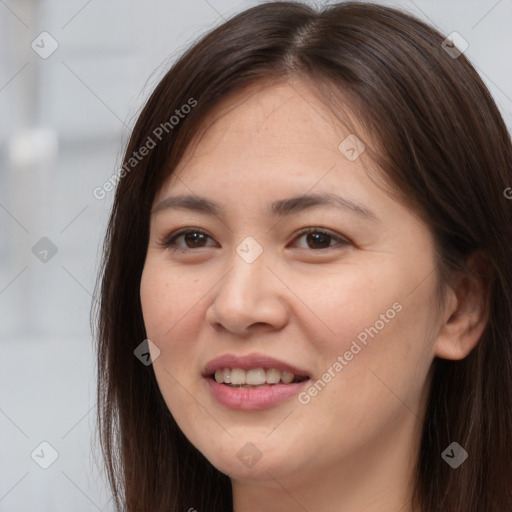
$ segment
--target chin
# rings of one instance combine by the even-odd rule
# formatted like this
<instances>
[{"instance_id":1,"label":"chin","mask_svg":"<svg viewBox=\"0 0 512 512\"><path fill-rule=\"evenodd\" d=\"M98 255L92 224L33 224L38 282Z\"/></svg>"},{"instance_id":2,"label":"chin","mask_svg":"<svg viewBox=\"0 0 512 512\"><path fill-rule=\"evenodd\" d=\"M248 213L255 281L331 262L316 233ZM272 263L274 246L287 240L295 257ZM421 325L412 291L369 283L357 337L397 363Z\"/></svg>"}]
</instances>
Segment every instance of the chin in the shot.
<instances>
[{"instance_id":1,"label":"chin","mask_svg":"<svg viewBox=\"0 0 512 512\"><path fill-rule=\"evenodd\" d=\"M269 447L259 450L255 445L245 441L240 441L236 438L231 440L231 444L212 450L211 446L204 450L200 450L213 466L221 472L233 479L240 480L269 481L288 476L292 473L303 472L308 468L307 460L291 460L290 455L294 451L281 444L281 451L274 447Z\"/></svg>"},{"instance_id":2,"label":"chin","mask_svg":"<svg viewBox=\"0 0 512 512\"><path fill-rule=\"evenodd\" d=\"M273 480L276 475L282 476L285 469L278 460L269 460L263 461L263 456L261 459L251 465L246 465L238 460L217 458L210 461L214 467L231 478L231 479L240 480L267 481Z\"/></svg>"}]
</instances>

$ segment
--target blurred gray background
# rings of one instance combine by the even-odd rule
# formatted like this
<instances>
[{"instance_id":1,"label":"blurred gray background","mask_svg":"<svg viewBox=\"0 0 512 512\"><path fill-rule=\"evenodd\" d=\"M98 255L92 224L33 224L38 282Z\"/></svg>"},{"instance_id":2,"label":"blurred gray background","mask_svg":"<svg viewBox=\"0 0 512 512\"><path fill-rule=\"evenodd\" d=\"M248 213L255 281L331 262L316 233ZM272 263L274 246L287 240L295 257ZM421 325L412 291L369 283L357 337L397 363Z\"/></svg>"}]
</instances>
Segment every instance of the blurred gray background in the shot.
<instances>
[{"instance_id":1,"label":"blurred gray background","mask_svg":"<svg viewBox=\"0 0 512 512\"><path fill-rule=\"evenodd\" d=\"M0 305L0 512L76 512L113 509L95 434L96 368L89 316L102 241L113 193L98 201L91 191L105 182L119 167L123 145L145 99L173 60L195 39L234 13L261 2L228 0L147 1L121 0L0 0ZM469 45L465 52L490 88L510 128L512 124L512 0L439 1L411 0L380 3L402 7L441 29L446 34L457 31Z\"/></svg>"}]
</instances>

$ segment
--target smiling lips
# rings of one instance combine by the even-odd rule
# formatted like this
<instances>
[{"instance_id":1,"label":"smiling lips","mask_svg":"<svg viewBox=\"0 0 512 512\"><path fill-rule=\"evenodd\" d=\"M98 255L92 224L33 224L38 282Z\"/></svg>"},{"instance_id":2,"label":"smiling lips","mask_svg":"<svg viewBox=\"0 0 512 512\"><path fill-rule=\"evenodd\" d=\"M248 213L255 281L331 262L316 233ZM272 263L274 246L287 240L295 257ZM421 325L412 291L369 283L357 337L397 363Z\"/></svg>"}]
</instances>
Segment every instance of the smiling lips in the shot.
<instances>
[{"instance_id":1,"label":"smiling lips","mask_svg":"<svg viewBox=\"0 0 512 512\"><path fill-rule=\"evenodd\" d=\"M231 408L249 410L268 408L298 393L310 376L306 371L279 360L258 354L252 354L245 356L237 356L233 354L227 354L211 361L206 365L202 373L208 383L211 393L221 404Z\"/></svg>"},{"instance_id":2,"label":"smiling lips","mask_svg":"<svg viewBox=\"0 0 512 512\"><path fill-rule=\"evenodd\" d=\"M294 379L299 380L303 380L310 377L307 371L287 363L271 357L260 354L255 353L247 355L240 356L233 354L225 354L212 360L206 364L202 373L203 377L214 377L217 382L221 383L242 385L247 384L259 385L266 382L269 384L277 384L280 380L284 383L291 383Z\"/></svg>"},{"instance_id":3,"label":"smiling lips","mask_svg":"<svg viewBox=\"0 0 512 512\"><path fill-rule=\"evenodd\" d=\"M281 371L275 368L263 369L265 368L257 368L246 371L240 368L226 368L216 370L214 377L217 383L226 384L232 386L242 386L249 388L255 386L262 387L262 386L281 383L288 384L295 380L297 382L305 379L307 377L295 377L294 373L286 371Z\"/></svg>"}]
</instances>

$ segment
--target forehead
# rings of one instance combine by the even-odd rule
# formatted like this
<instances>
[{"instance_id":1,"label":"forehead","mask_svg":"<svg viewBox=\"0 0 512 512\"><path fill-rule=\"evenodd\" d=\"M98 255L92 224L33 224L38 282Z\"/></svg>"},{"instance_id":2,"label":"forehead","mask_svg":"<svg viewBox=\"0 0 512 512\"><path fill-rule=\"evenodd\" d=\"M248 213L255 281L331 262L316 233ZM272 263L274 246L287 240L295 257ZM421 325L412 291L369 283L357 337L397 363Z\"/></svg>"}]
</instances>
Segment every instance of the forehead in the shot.
<instances>
[{"instance_id":1,"label":"forehead","mask_svg":"<svg viewBox=\"0 0 512 512\"><path fill-rule=\"evenodd\" d=\"M187 149L183 157L157 194L152 205L152 218L162 218L159 212L181 212L205 214L222 219L224 223L241 229L247 223L272 222L289 214L322 209L322 211L338 212L353 225L394 226L404 232L417 228L417 221L422 221L421 216L407 206L407 202L364 150L357 158L348 158L340 147L349 136L353 136L347 125L339 121L318 97L302 84L293 83L244 91L234 95L220 105ZM374 142L359 128L357 133L365 144ZM355 121L350 126L358 127Z\"/></svg>"},{"instance_id":2,"label":"forehead","mask_svg":"<svg viewBox=\"0 0 512 512\"><path fill-rule=\"evenodd\" d=\"M185 180L190 183L243 180L256 186L258 180L269 179L276 183L283 179L301 182L305 186L313 180L318 181L325 173L336 174L348 166L352 171L345 178L351 182L358 172L358 162L349 162L340 151L340 144L351 135L351 128L344 123L320 99L307 84L297 81L269 85L258 84L236 92L225 98L205 120L189 144L182 158L164 184L157 199L171 186L182 188ZM356 125L348 109L341 116L348 119L352 127ZM334 166L338 167L335 173L328 173Z\"/></svg>"},{"instance_id":3,"label":"forehead","mask_svg":"<svg viewBox=\"0 0 512 512\"><path fill-rule=\"evenodd\" d=\"M284 152L288 146L304 146L319 145L336 154L337 148L336 143L340 136L348 130L320 100L306 84L295 80L271 85L256 85L236 92L225 99L208 117L203 128L190 146L196 158L220 144L230 145L231 140L236 140L238 146L230 147L230 153L239 148L245 151L253 149L256 154L260 148L269 146ZM300 148L294 147L295 152ZM333 138L334 133L338 134Z\"/></svg>"}]
</instances>

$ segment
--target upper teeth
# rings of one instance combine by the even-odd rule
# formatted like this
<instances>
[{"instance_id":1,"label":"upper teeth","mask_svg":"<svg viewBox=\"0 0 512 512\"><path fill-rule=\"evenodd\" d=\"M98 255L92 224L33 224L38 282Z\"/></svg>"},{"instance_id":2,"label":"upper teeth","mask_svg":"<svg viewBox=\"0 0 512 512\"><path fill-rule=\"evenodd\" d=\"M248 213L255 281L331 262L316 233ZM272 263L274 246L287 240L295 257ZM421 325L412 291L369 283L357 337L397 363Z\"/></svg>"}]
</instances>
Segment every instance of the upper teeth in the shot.
<instances>
[{"instance_id":1,"label":"upper teeth","mask_svg":"<svg viewBox=\"0 0 512 512\"><path fill-rule=\"evenodd\" d=\"M216 382L237 385L261 385L265 383L270 384L278 384L280 381L286 384L290 383L294 380L295 376L293 373L285 371L281 371L274 368L267 369L261 368L252 369L247 371L239 368L226 368L222 369L218 369L215 373L215 378Z\"/></svg>"}]
</instances>

